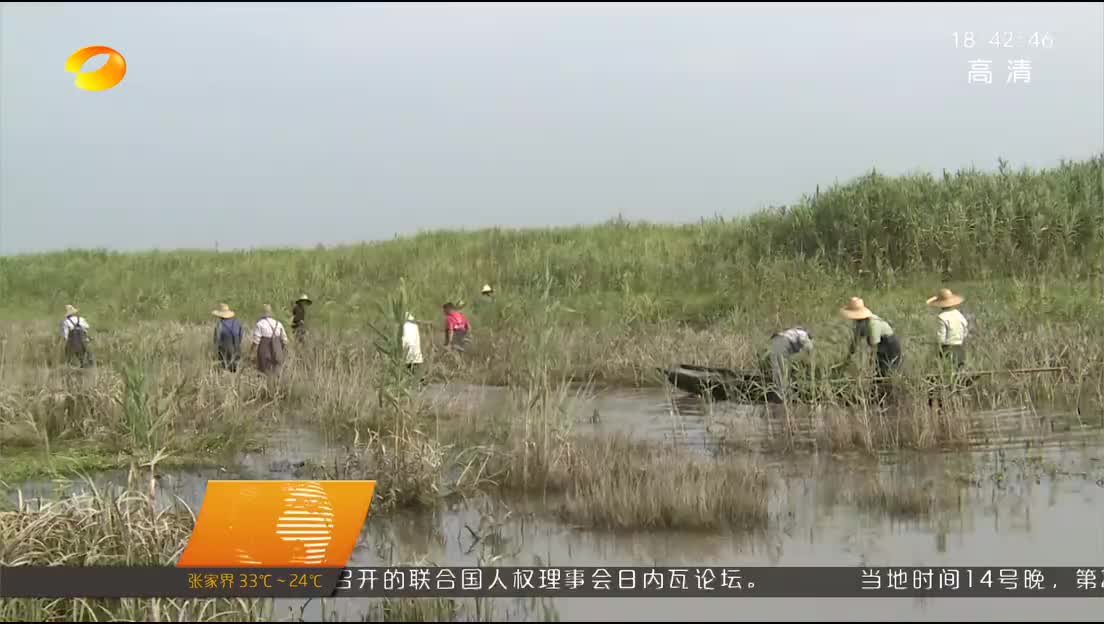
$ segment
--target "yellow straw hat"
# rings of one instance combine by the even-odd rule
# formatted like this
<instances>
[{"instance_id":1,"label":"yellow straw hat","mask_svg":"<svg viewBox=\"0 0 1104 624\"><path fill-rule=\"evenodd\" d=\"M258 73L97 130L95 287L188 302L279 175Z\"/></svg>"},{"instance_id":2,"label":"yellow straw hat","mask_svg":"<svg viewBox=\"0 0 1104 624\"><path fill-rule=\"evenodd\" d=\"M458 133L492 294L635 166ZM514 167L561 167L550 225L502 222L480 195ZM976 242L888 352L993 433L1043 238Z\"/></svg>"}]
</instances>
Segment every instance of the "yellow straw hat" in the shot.
<instances>
[{"instance_id":1,"label":"yellow straw hat","mask_svg":"<svg viewBox=\"0 0 1104 624\"><path fill-rule=\"evenodd\" d=\"M840 310L842 316L847 319L852 320L861 320L870 318L873 314L865 305L864 301L858 297L851 297L847 304Z\"/></svg>"},{"instance_id":2,"label":"yellow straw hat","mask_svg":"<svg viewBox=\"0 0 1104 624\"><path fill-rule=\"evenodd\" d=\"M489 284L485 284L482 288L481 292L484 294L489 294L493 293L493 289Z\"/></svg>"},{"instance_id":3,"label":"yellow straw hat","mask_svg":"<svg viewBox=\"0 0 1104 624\"><path fill-rule=\"evenodd\" d=\"M273 312L272 308L270 304L264 304L262 308L262 316L272 316Z\"/></svg>"},{"instance_id":4,"label":"yellow straw hat","mask_svg":"<svg viewBox=\"0 0 1104 624\"><path fill-rule=\"evenodd\" d=\"M301 294L299 298L296 300L297 304L299 302L304 302L309 305L312 304L312 300L310 298L307 294Z\"/></svg>"},{"instance_id":5,"label":"yellow straw hat","mask_svg":"<svg viewBox=\"0 0 1104 624\"><path fill-rule=\"evenodd\" d=\"M67 304L65 307L66 314L67 316L72 315L74 315L78 313L78 308L77 308L72 305Z\"/></svg>"},{"instance_id":6,"label":"yellow straw hat","mask_svg":"<svg viewBox=\"0 0 1104 624\"><path fill-rule=\"evenodd\" d=\"M937 295L927 299L927 304L934 307L945 308L957 306L964 301L963 297L954 293L950 289L944 288L939 290Z\"/></svg>"},{"instance_id":7,"label":"yellow straw hat","mask_svg":"<svg viewBox=\"0 0 1104 624\"><path fill-rule=\"evenodd\" d=\"M235 312L225 303L220 303L216 310L212 311L212 315L223 319L227 319L234 318Z\"/></svg>"}]
</instances>

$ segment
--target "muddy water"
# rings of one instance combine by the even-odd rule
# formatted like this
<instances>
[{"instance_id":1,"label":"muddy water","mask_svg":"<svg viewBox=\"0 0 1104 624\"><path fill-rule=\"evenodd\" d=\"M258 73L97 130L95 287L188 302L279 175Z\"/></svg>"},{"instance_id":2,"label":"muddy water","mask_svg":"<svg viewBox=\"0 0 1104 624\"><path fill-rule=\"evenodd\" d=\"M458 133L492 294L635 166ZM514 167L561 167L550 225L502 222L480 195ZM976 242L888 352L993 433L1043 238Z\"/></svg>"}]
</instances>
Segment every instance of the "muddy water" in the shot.
<instances>
[{"instance_id":1,"label":"muddy water","mask_svg":"<svg viewBox=\"0 0 1104 624\"><path fill-rule=\"evenodd\" d=\"M624 434L652 441L664 441L693 448L727 445L753 450L768 447L768 440L776 438L780 430L779 408L721 402L709 403L675 390L659 388L592 390L577 386L564 397L575 414L577 431L599 434ZM973 446L986 448L1030 444L1069 444L1080 440L1087 444L1100 444L1104 433L1104 413L1078 413L1076 409L1060 409L1027 406L978 411L969 416L968 435ZM479 404L489 411L508 405L506 389L496 387L452 385L428 387L424 395L431 405L442 408ZM812 447L820 408L797 406L790 411L797 442Z\"/></svg>"},{"instance_id":2,"label":"muddy water","mask_svg":"<svg viewBox=\"0 0 1104 624\"><path fill-rule=\"evenodd\" d=\"M473 565L498 557L497 565L709 565L738 567L786 565L946 566L1030 566L1071 565L1104 568L1104 445L1099 430L1068 414L1008 410L975 415L973 428L993 442L985 449L966 453L897 453L878 458L853 455L760 456L772 475L769 528L758 533L613 532L575 529L555 522L554 503L470 501L431 513L369 518L350 565L410 564ZM1104 591L1099 599L832 599L561 599L548 603L561 619L636 620L687 619L688 615L707 620L803 619L920 620L944 618L983 620L1099 620L1104 608ZM705 449L724 436L761 436L770 422L753 409L719 404L709 409L695 400L672 400L662 391L604 393L576 398L577 429L597 434L618 432ZM308 431L290 430L272 438L263 454L245 456L238 466L160 477L157 492L165 500L178 496L195 509L202 500L207 478L295 478L299 460L336 454L325 441ZM881 491L906 493L924 489L936 502L926 514L869 505L864 495L875 483ZM345 599L304 605L307 618L359 619L367 614L368 600ZM433 401L503 401L501 389L467 387L428 389ZM493 601L495 619L544 619L550 615L530 600ZM27 483L23 495L56 496L58 483ZM300 613L303 602L280 601L277 617ZM1044 445L1024 448L1022 437L1045 430ZM101 478L121 483L126 476L118 472Z\"/></svg>"}]
</instances>

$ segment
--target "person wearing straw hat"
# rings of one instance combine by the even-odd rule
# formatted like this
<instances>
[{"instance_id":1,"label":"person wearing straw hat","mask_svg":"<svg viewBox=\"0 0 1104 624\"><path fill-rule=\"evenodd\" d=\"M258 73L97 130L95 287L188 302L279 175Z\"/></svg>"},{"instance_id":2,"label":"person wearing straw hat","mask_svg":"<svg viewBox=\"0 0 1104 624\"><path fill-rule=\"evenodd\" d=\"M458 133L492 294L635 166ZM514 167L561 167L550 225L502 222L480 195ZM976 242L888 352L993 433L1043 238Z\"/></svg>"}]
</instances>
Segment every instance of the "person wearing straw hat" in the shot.
<instances>
[{"instance_id":1,"label":"person wearing straw hat","mask_svg":"<svg viewBox=\"0 0 1104 624\"><path fill-rule=\"evenodd\" d=\"M293 303L292 314L292 327L293 333L297 339L301 341L305 338L306 330L306 307L311 305L312 301L307 294L303 294Z\"/></svg>"},{"instance_id":2,"label":"person wearing straw hat","mask_svg":"<svg viewBox=\"0 0 1104 624\"><path fill-rule=\"evenodd\" d=\"M65 316L61 322L61 336L64 342L66 362L70 365L86 368L94 365L94 358L87 344L91 341L89 334L90 327L87 321L79 315L79 310L75 306L67 304L65 308Z\"/></svg>"},{"instance_id":3,"label":"person wearing straw hat","mask_svg":"<svg viewBox=\"0 0 1104 624\"><path fill-rule=\"evenodd\" d=\"M485 324L491 324L498 317L498 308L495 298L495 290L489 283L483 285L480 291L480 296L477 301L473 302L471 313L473 318Z\"/></svg>"},{"instance_id":4,"label":"person wearing straw hat","mask_svg":"<svg viewBox=\"0 0 1104 624\"><path fill-rule=\"evenodd\" d=\"M840 311L843 317L854 322L854 332L847 356L848 362L860 344L865 342L874 352L878 376L883 379L900 366L902 359L902 352L899 340L895 335L892 326L869 310L862 299L858 297L852 297Z\"/></svg>"},{"instance_id":5,"label":"person wearing straw hat","mask_svg":"<svg viewBox=\"0 0 1104 624\"><path fill-rule=\"evenodd\" d=\"M256 324L252 334L252 342L256 351L256 366L263 373L279 374L282 368L284 357L284 350L288 342L288 337L282 323L273 317L272 307L268 304L264 304L261 315Z\"/></svg>"},{"instance_id":6,"label":"person wearing straw hat","mask_svg":"<svg viewBox=\"0 0 1104 624\"><path fill-rule=\"evenodd\" d=\"M420 330L413 314L407 313L402 329L402 345L404 352L404 360L409 371L416 374L424 361L420 343Z\"/></svg>"},{"instance_id":7,"label":"person wearing straw hat","mask_svg":"<svg viewBox=\"0 0 1104 624\"><path fill-rule=\"evenodd\" d=\"M965 365L966 360L964 342L968 336L969 324L964 315L959 311L958 306L963 303L964 298L946 288L941 288L936 295L927 299L927 305L940 310L937 316L938 322L936 332L940 358L944 361L950 363L954 370L961 370Z\"/></svg>"},{"instance_id":8,"label":"person wearing straw hat","mask_svg":"<svg viewBox=\"0 0 1104 624\"><path fill-rule=\"evenodd\" d=\"M211 314L219 319L214 329L214 344L217 357L222 369L234 372L238 370L241 354L241 345L243 334L243 329L239 320L235 318L235 312L225 303L221 303Z\"/></svg>"}]
</instances>

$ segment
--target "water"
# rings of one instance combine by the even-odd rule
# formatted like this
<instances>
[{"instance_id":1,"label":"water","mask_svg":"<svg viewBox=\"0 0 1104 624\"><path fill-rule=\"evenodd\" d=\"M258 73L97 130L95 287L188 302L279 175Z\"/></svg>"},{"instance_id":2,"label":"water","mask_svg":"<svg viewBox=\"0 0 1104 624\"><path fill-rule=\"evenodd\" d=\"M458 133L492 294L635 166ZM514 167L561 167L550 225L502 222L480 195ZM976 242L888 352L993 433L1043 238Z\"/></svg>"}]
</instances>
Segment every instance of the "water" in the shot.
<instances>
[{"instance_id":1,"label":"water","mask_svg":"<svg viewBox=\"0 0 1104 624\"><path fill-rule=\"evenodd\" d=\"M557 502L472 500L428 513L369 517L349 566L419 563L472 566L499 556L498 565L618 566L623 565L727 566L732 567L819 565L876 566L1076 566L1104 568L1104 444L1099 431L1074 415L1021 409L974 414L971 431L991 444L972 452L891 453L880 456L814 453L760 456L772 479L769 528L756 533L620 532L575 529L556 522L551 510ZM706 620L807 619L833 620L1050 619L1099 620L1104 601L1097 599L692 599L558 599L549 602L562 620L685 620L692 605L694 617ZM705 449L735 433L754 440L772 426L761 409L718 404L710 408L695 400L671 400L663 390L604 392L574 400L578 431L598 435L614 433ZM295 478L298 461L336 453L318 435L293 428L273 437L263 454L246 455L238 466L160 476L157 495L166 502L178 497L197 510L208 478ZM885 492L911 492L921 488L937 494L937 503L927 515L903 514L863 504L863 495L876 483ZM430 387L426 394L434 401L475 401L489 405L506 398L503 389ZM306 604L303 613L311 620L333 611L343 620L366 616L369 600L346 599ZM531 600L494 600L496 619L541 619L546 616ZM55 496L58 483L24 483L24 496ZM300 613L303 601L279 601L277 617ZM125 473L102 475L102 481L124 482ZM1042 444L1027 446L1022 441L1042 432Z\"/></svg>"}]
</instances>

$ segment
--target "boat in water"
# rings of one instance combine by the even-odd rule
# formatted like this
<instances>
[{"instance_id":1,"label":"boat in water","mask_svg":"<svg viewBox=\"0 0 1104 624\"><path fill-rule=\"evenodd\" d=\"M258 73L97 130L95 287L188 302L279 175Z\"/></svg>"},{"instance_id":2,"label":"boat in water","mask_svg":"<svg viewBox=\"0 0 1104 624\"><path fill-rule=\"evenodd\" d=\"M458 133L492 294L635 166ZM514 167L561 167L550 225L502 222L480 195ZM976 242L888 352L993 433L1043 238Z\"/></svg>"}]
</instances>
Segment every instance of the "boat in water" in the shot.
<instances>
[{"instance_id":1,"label":"boat in water","mask_svg":"<svg viewBox=\"0 0 1104 624\"><path fill-rule=\"evenodd\" d=\"M718 401L729 401L745 403L782 403L782 399L770 386L770 381L757 371L752 371L681 364L673 368L660 370L669 383L685 392Z\"/></svg>"},{"instance_id":2,"label":"boat in water","mask_svg":"<svg viewBox=\"0 0 1104 624\"><path fill-rule=\"evenodd\" d=\"M672 368L658 369L669 383L687 393L718 401L728 401L748 404L783 403L782 397L775 390L769 374L754 370L736 370L726 368L681 364ZM852 405L869 400L881 402L907 388L898 388L891 378L876 378L857 383L846 378L817 379L816 384L793 382L791 401L802 403L829 403ZM1030 368L995 371L961 371L950 381L938 375L928 375L923 380L923 385L915 389L927 393L932 400L937 400L941 388L956 387L957 391L968 390L980 379L995 374L1014 375L1059 372L1066 372L1065 367Z\"/></svg>"}]
</instances>

